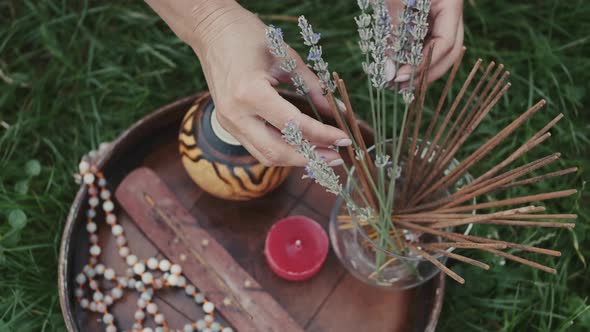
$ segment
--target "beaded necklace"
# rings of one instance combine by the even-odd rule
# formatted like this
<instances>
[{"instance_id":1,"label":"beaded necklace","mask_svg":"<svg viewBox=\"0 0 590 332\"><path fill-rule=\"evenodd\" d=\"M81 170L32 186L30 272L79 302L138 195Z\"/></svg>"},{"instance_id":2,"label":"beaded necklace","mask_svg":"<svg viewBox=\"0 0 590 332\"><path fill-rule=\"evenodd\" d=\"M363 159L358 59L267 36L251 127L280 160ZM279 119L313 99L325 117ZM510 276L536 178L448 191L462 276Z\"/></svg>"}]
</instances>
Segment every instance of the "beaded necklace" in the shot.
<instances>
[{"instance_id":1,"label":"beaded necklace","mask_svg":"<svg viewBox=\"0 0 590 332\"><path fill-rule=\"evenodd\" d=\"M132 253L127 244L124 228L117 222L117 217L113 212L115 208L110 191L106 188L107 182L103 174L94 164L91 159L97 155L96 151L91 151L88 155L83 157L79 165L79 173L74 175L76 181L87 188L89 197L88 204L86 229L89 235L90 247L90 259L75 279L78 286L75 291L75 296L77 301L83 309L97 313L102 314L102 321L106 332L124 331L117 328L114 316L109 311L109 307L123 297L125 290L135 290L139 295L137 302L137 309L134 315L135 322L130 331L137 332L170 332L174 331L187 332L199 331L208 332L233 332L232 327L225 327L215 320L215 305L206 298L194 285L190 284L182 274L182 269L180 265L172 263L166 259L159 260L153 256L142 260ZM173 288L183 288L188 297L192 297L197 304L201 306L205 317L194 322L189 322L181 329L174 329L170 328L163 313L159 312L157 304L152 301L155 292L168 287ZM101 248L98 239L96 218L99 205L104 212L106 222L111 228L111 234L115 237L119 255L125 262L128 267L124 275L117 275L114 269L106 266L100 262ZM101 288L99 282L100 278L117 284L110 289ZM144 327L144 323L148 314L157 327ZM101 152L106 149L108 145L103 143L100 148Z\"/></svg>"}]
</instances>

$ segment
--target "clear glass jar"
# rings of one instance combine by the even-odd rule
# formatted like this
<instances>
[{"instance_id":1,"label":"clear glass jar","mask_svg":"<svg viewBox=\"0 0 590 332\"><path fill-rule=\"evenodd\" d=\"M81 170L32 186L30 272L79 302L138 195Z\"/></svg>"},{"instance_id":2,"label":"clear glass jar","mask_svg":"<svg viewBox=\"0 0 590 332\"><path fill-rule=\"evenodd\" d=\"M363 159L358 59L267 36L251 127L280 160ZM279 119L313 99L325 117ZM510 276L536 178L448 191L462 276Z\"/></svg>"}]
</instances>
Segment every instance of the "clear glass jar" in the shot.
<instances>
[{"instance_id":1,"label":"clear glass jar","mask_svg":"<svg viewBox=\"0 0 590 332\"><path fill-rule=\"evenodd\" d=\"M406 254L385 249L368 236L368 232L372 227L362 225L344 203L340 196L336 202L331 212L329 230L332 247L338 258L349 272L362 281L373 286L391 290L402 290L416 287L426 282L439 273L439 268L416 252L410 251ZM418 234L407 232L399 235L407 239L412 237L419 236L422 243L442 242L440 237L426 234ZM453 192L457 189L471 182L473 179L468 173L456 182L449 192ZM442 254L430 254L445 265L447 257ZM458 160L453 160L445 171L445 175L459 164ZM464 234L468 234L472 227L471 223L458 230ZM352 222L344 224L337 218L341 216L347 216ZM396 187L403 183L403 172L397 180ZM349 178L345 189L350 192L351 182ZM361 207L360 199L355 199L354 193L350 193L357 204ZM455 248L450 248L446 251L451 252ZM354 177L354 169L350 169ZM475 205L475 199L471 202ZM445 196L444 192L441 197Z\"/></svg>"}]
</instances>

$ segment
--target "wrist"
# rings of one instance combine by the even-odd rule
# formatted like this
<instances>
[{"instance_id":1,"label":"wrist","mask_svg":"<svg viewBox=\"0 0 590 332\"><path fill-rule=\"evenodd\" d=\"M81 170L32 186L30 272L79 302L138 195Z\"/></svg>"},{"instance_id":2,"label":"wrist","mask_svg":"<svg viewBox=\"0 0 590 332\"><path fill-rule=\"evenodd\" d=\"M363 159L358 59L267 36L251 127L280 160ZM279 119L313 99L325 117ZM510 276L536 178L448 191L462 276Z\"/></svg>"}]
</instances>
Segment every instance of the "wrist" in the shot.
<instances>
[{"instance_id":1,"label":"wrist","mask_svg":"<svg viewBox=\"0 0 590 332\"><path fill-rule=\"evenodd\" d=\"M190 31L185 42L190 45L198 56L201 57L207 49L209 44L215 40L225 29L228 26L234 23L244 17L252 14L239 5L235 0L201 0L191 8L190 19Z\"/></svg>"}]
</instances>

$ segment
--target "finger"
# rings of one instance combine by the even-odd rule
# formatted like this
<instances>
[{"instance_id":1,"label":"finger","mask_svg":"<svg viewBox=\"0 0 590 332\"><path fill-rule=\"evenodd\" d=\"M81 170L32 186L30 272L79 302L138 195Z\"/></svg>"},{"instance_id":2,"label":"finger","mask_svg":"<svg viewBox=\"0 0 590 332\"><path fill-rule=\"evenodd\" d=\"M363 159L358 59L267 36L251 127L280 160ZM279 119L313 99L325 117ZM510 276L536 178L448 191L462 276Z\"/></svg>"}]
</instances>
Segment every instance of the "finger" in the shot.
<instances>
[{"instance_id":1,"label":"finger","mask_svg":"<svg viewBox=\"0 0 590 332\"><path fill-rule=\"evenodd\" d=\"M449 64L448 69L455 59L448 59L448 56L454 48L459 39L463 41L463 29L459 30L462 25L462 1L453 0L437 2L432 5L431 14L433 15L430 30L430 34L423 49L423 56L425 58L431 44L435 45L432 56L431 68L437 66L441 63ZM403 65L397 72L394 82L399 83L404 83L409 81L411 77L411 65ZM443 70L438 76L432 75L432 81L440 76L447 70ZM416 72L422 71L423 62Z\"/></svg>"},{"instance_id":2,"label":"finger","mask_svg":"<svg viewBox=\"0 0 590 332\"><path fill-rule=\"evenodd\" d=\"M265 165L270 166L303 166L307 164L306 158L295 150L295 148L286 143L276 129L268 126L259 118L251 117L244 121L243 127L248 129L243 131L236 137L251 154L258 160ZM341 158L335 151L326 149L319 149L315 152L327 161L330 165L341 164Z\"/></svg>"},{"instance_id":3,"label":"finger","mask_svg":"<svg viewBox=\"0 0 590 332\"><path fill-rule=\"evenodd\" d=\"M347 146L352 144L350 138L341 130L332 126L324 124L302 113L294 106L283 98L269 85L267 90L262 93L261 99L256 102L257 114L278 129L283 129L288 122L292 122L296 124L302 132L304 137L308 140L318 145L323 146L335 145L340 146Z\"/></svg>"},{"instance_id":4,"label":"finger","mask_svg":"<svg viewBox=\"0 0 590 332\"><path fill-rule=\"evenodd\" d=\"M463 24L460 24L459 28L457 32L457 38L450 52L441 60L435 63L430 68L428 72L428 76L427 81L431 82L439 78L446 73L453 64L459 55L461 51L463 45L464 35L463 37L464 29ZM426 47L431 47L429 46L436 41L429 41Z\"/></svg>"}]
</instances>

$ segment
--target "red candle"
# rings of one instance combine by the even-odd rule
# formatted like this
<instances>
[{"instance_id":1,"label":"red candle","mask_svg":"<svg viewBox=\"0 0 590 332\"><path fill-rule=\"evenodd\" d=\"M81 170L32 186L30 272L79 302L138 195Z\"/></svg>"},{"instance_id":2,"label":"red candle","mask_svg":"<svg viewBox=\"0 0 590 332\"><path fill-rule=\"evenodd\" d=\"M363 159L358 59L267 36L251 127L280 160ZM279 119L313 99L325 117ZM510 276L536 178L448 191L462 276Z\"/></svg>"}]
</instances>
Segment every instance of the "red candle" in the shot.
<instances>
[{"instance_id":1,"label":"red candle","mask_svg":"<svg viewBox=\"0 0 590 332\"><path fill-rule=\"evenodd\" d=\"M293 281L298 281L310 278L319 272L327 256L329 244L327 235L323 228L316 222L304 216L290 216L275 223L267 233L264 250L266 259L270 267L276 274L285 279Z\"/></svg>"}]
</instances>

